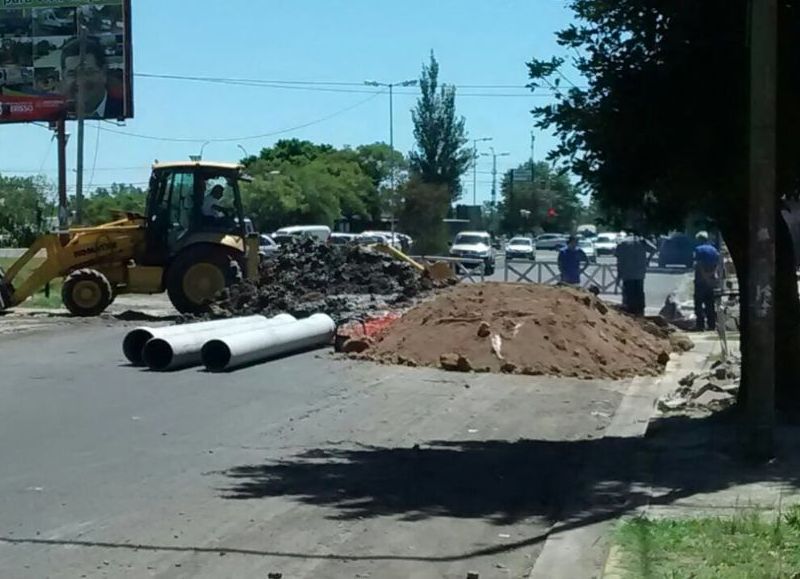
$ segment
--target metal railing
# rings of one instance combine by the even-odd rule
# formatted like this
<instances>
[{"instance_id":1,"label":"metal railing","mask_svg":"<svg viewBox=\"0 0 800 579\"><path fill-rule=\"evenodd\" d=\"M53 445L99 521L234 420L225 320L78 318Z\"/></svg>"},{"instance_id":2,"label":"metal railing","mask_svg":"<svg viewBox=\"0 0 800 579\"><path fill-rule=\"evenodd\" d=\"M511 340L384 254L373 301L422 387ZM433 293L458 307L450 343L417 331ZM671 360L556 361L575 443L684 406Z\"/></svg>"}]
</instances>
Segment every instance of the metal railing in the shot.
<instances>
[{"instance_id":1,"label":"metal railing","mask_svg":"<svg viewBox=\"0 0 800 579\"><path fill-rule=\"evenodd\" d=\"M462 281L468 281L476 283L485 281L485 264L482 259L472 258L459 258L448 256L408 256L422 265L429 265L442 262L450 264L453 271Z\"/></svg>"},{"instance_id":2,"label":"metal railing","mask_svg":"<svg viewBox=\"0 0 800 579\"><path fill-rule=\"evenodd\" d=\"M537 262L505 260L504 275L504 282L521 283L535 283L547 285L555 285L561 282L561 278L557 262ZM621 292L621 284L619 280L616 265L595 263L586 266L582 273L580 286L586 289L597 287L602 294L617 294Z\"/></svg>"}]
</instances>

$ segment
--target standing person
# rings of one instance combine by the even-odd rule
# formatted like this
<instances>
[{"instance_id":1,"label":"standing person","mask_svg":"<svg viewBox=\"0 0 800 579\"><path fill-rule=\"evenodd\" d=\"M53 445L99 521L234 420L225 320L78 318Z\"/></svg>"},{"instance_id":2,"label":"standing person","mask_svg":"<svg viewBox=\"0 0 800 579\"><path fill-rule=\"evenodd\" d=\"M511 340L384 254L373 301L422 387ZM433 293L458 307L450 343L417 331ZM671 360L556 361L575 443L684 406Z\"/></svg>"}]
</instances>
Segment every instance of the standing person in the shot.
<instances>
[{"instance_id":1,"label":"standing person","mask_svg":"<svg viewBox=\"0 0 800 579\"><path fill-rule=\"evenodd\" d=\"M623 308L629 313L636 316L643 316L645 312L645 300L644 283L648 262L647 245L644 239L635 234L624 238L617 246L615 251L619 278L622 282L623 300Z\"/></svg>"},{"instance_id":2,"label":"standing person","mask_svg":"<svg viewBox=\"0 0 800 579\"><path fill-rule=\"evenodd\" d=\"M716 330L715 291L718 285L718 270L720 262L720 253L710 242L707 232L700 232L695 236L698 243L694 251L695 269L694 298L697 331Z\"/></svg>"},{"instance_id":3,"label":"standing person","mask_svg":"<svg viewBox=\"0 0 800 579\"><path fill-rule=\"evenodd\" d=\"M584 251L578 247L578 239L575 235L571 235L568 240L567 246L561 249L558 256L558 264L561 277L561 282L570 285L580 285L580 276L583 270L588 265L589 261ZM584 266L580 267L582 261Z\"/></svg>"}]
</instances>

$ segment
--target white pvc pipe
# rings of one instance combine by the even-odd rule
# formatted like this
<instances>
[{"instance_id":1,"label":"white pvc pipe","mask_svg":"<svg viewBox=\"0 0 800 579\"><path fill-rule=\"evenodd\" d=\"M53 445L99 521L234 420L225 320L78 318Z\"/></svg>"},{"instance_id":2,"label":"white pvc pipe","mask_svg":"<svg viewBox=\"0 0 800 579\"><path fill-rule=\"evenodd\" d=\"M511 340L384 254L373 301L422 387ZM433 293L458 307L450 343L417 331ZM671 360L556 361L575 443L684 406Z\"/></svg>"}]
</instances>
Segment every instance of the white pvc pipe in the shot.
<instances>
[{"instance_id":1,"label":"white pvc pipe","mask_svg":"<svg viewBox=\"0 0 800 579\"><path fill-rule=\"evenodd\" d=\"M123 342L123 351L126 357L133 365L140 366L144 365L143 350L147 342L156 337L165 337L201 331L208 329L219 329L253 324L259 321L266 322L268 318L258 315L242 317L161 327L139 327L128 332Z\"/></svg>"},{"instance_id":2,"label":"white pvc pipe","mask_svg":"<svg viewBox=\"0 0 800 579\"><path fill-rule=\"evenodd\" d=\"M151 370L160 371L166 371L193 366L201 363L201 350L204 344L210 340L221 337L231 336L240 333L254 331L266 331L270 328L293 323L297 321L294 317L288 314L281 314L269 319L258 316L249 323L244 323L219 327L212 327L193 332L187 332L176 335L158 336L148 341L143 350L143 358L145 363Z\"/></svg>"},{"instance_id":3,"label":"white pvc pipe","mask_svg":"<svg viewBox=\"0 0 800 579\"><path fill-rule=\"evenodd\" d=\"M310 317L291 324L239 333L210 340L203 346L201 354L203 363L209 371L218 372L232 369L282 355L325 345L331 342L335 332L335 322L326 314L315 314Z\"/></svg>"}]
</instances>

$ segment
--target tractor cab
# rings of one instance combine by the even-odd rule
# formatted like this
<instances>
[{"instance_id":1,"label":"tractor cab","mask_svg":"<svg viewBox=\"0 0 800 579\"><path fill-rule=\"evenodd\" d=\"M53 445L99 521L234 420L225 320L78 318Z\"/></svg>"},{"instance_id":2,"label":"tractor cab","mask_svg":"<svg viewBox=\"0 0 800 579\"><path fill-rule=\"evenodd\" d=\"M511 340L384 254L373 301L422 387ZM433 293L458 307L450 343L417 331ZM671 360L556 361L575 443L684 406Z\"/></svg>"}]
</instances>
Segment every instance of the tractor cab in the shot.
<instances>
[{"instance_id":1,"label":"tractor cab","mask_svg":"<svg viewBox=\"0 0 800 579\"><path fill-rule=\"evenodd\" d=\"M241 252L245 252L244 241L247 235L238 180L242 178L242 166L234 164L188 162L179 163L155 164L151 177L146 214L146 251L141 261L148 265L163 265L189 245L201 242L221 243Z\"/></svg>"}]
</instances>

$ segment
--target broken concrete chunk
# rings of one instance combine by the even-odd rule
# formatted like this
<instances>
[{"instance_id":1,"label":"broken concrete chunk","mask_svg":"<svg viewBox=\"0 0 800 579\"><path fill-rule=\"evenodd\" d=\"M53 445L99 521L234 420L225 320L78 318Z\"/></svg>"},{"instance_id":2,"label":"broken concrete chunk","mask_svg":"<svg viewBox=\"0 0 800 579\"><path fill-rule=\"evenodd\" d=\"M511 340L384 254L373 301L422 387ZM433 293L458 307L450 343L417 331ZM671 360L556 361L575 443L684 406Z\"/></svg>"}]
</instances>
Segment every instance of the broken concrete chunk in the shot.
<instances>
[{"instance_id":1,"label":"broken concrete chunk","mask_svg":"<svg viewBox=\"0 0 800 579\"><path fill-rule=\"evenodd\" d=\"M472 369L471 365L468 359L459 354L453 353L443 354L440 358L440 367L445 370L449 371L468 372Z\"/></svg>"}]
</instances>

